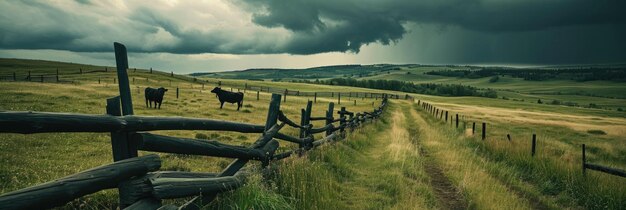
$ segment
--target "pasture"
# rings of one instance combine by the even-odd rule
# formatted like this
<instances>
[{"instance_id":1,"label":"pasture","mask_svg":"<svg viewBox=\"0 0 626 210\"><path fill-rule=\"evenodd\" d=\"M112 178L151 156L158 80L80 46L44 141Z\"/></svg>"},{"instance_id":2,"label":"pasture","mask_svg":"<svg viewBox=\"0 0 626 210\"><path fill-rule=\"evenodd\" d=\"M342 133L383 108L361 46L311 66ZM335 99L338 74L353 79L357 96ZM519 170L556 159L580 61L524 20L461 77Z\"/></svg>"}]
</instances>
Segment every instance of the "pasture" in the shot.
<instances>
[{"instance_id":1,"label":"pasture","mask_svg":"<svg viewBox=\"0 0 626 210\"><path fill-rule=\"evenodd\" d=\"M626 105L625 99L611 98L626 88L622 83L601 81L578 83L569 81L541 82L519 81L513 78L503 78L494 84L484 79L459 79L421 74L411 66L373 77L391 79L411 79L415 81L470 84L483 88L497 88L500 96L506 96L510 100L475 97L444 97L410 94L414 100L393 100L381 119L348 134L347 140L313 150L300 158L296 157L271 165L269 175L257 170L244 187L221 195L206 208L215 209L437 209L458 208L481 209L624 209L626 198L626 178L589 170L583 176L581 166L581 144L587 144L587 162L624 170L626 166L626 113L615 110ZM215 119L257 124L264 124L271 93L261 92L257 101L256 91L246 90L243 106L238 112L236 105L227 103L222 110L215 94L208 92L221 80L223 89L236 90L244 86L266 86L297 91L382 93L387 91L358 88L284 82L259 81L201 77L196 78L149 70L132 68L128 71L135 114L145 116L180 116ZM21 75L60 72L73 73L61 77L59 83L52 81L0 81L0 110L19 111L70 112L93 114L105 114L105 99L119 94L113 67L107 67L51 62L1 59L0 75L11 75L14 71ZM110 162L112 158L109 133L51 133L47 134L0 134L0 194L52 180ZM162 170L183 171L220 171L230 163L230 159L160 153L163 163ZM257 138L257 134L209 131L160 131L154 133L187 138L214 139L233 145L249 145ZM83 208L92 209L113 208L117 207L117 190L107 190L75 200L62 209ZM353 112L372 111L381 99L342 96L342 106ZM168 87L161 110L146 108L142 89L148 87ZM290 119L300 119L300 111L313 96L289 96L280 106ZM456 128L452 120L444 120L429 113L418 104L417 100L461 116L460 128ZM595 103L608 109L587 108L535 103L538 98L548 100L575 101L580 104ZM339 98L322 96L313 105L313 116L323 116L329 102L337 103ZM535 157L530 154L532 133L537 135L537 149ZM604 97L566 94L579 90L591 92ZM485 141L479 138L483 121L487 125ZM298 129L286 129L280 132L297 136ZM282 144L280 150L294 149L298 145ZM471 133L472 123L476 123L476 134ZM178 204L184 201L174 199L166 202ZM108 68L107 72L86 72ZM315 121L315 127L323 126L323 122ZM179 98L174 91L179 88ZM551 94L560 91L561 95Z\"/></svg>"}]
</instances>

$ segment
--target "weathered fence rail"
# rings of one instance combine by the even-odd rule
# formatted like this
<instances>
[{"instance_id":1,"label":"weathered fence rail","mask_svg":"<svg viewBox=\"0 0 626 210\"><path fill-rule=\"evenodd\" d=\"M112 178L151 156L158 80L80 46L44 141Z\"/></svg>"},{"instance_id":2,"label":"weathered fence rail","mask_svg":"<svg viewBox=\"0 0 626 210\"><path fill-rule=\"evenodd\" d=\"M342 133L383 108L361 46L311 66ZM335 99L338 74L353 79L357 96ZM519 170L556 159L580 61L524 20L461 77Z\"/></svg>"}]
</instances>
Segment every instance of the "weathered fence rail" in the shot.
<instances>
[{"instance_id":1,"label":"weathered fence rail","mask_svg":"<svg viewBox=\"0 0 626 210\"><path fill-rule=\"evenodd\" d=\"M353 129L367 121L379 117L387 104L387 95L381 95L381 104L371 112L357 113L349 112L342 107L337 120L333 117L334 103L330 103L325 117L311 117L312 101L307 102L306 109L302 109L300 124L296 123L283 114L280 109L281 95L276 94L272 95L265 125L261 125L206 119L179 117L158 117L134 116L127 73L128 65L125 46L115 42L116 59L120 96L107 99L107 115L98 115L67 113L33 112L0 112L0 133L17 133L24 134L62 132L110 132L114 163L95 168L46 183L0 195L0 209L44 209L62 205L74 199L106 189L118 188L120 207L126 209L156 209L163 206L160 199L182 198L192 196L197 196L178 208L170 204L162 207L169 208L198 209L198 204L210 202L218 193L238 188L245 182L247 173L243 168L251 160L260 161L263 167L268 166L270 161L276 161L296 154L300 154L325 143L345 137L345 128ZM138 150L157 152L230 158L236 159L220 173L179 172L157 171L161 165L161 159L155 154L138 157ZM193 139L152 134L147 132L158 130L203 130L224 131L262 134L250 147L230 145L213 140ZM276 138L298 144L299 148L279 154L275 154L280 145ZM300 130L299 137L290 136L279 132L286 125ZM325 120L326 124L319 128L313 128L311 120ZM325 137L316 140L314 134L325 133Z\"/></svg>"}]
</instances>

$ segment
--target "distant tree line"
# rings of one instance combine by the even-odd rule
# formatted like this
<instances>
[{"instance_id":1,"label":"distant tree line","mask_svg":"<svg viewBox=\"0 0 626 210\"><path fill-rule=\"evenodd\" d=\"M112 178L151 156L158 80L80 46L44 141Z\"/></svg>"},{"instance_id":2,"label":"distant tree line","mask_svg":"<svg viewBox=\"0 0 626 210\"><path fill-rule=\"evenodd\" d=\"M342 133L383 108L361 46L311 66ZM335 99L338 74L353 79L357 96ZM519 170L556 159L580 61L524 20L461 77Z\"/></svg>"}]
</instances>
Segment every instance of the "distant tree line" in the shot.
<instances>
[{"instance_id":1,"label":"distant tree line","mask_svg":"<svg viewBox=\"0 0 626 210\"><path fill-rule=\"evenodd\" d=\"M432 83L422 84L416 84L408 82L393 80L358 80L350 78L332 78L334 79L312 81L308 80L295 80L292 82L299 82L320 84L329 85L348 86L397 91L422 94L444 96L477 96L493 98L497 98L497 94L495 90L488 89L480 92L477 88L470 86L455 84L436 84Z\"/></svg>"},{"instance_id":2,"label":"distant tree line","mask_svg":"<svg viewBox=\"0 0 626 210\"><path fill-rule=\"evenodd\" d=\"M554 79L560 79L580 81L606 80L617 81L626 81L626 68L608 67L573 68L551 69L517 69L497 67L490 67L488 68L482 68L478 70L453 70L431 71L424 73L430 75L435 75L451 77L468 78L472 79L507 75L513 77L531 81L540 81Z\"/></svg>"}]
</instances>

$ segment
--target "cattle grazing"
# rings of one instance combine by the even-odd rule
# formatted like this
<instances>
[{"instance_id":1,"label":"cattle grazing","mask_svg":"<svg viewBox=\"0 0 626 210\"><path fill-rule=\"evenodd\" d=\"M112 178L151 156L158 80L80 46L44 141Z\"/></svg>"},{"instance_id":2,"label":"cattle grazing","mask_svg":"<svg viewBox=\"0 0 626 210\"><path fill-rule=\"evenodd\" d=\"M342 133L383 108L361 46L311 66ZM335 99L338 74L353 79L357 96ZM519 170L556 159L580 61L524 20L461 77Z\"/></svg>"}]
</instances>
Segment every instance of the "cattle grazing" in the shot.
<instances>
[{"instance_id":1,"label":"cattle grazing","mask_svg":"<svg viewBox=\"0 0 626 210\"><path fill-rule=\"evenodd\" d=\"M162 87L161 87L157 89L148 87L144 89L146 90L145 91L146 107L148 107L152 108L152 102L156 103L155 104L154 106L155 110L157 107L159 110L162 103L165 92L169 90Z\"/></svg>"},{"instance_id":2,"label":"cattle grazing","mask_svg":"<svg viewBox=\"0 0 626 210\"><path fill-rule=\"evenodd\" d=\"M239 110L243 103L244 94L240 92L232 92L224 90L223 90L219 87L215 87L211 92L216 94L217 97L220 102L220 109L222 109L224 102L235 103L237 103L237 110Z\"/></svg>"}]
</instances>

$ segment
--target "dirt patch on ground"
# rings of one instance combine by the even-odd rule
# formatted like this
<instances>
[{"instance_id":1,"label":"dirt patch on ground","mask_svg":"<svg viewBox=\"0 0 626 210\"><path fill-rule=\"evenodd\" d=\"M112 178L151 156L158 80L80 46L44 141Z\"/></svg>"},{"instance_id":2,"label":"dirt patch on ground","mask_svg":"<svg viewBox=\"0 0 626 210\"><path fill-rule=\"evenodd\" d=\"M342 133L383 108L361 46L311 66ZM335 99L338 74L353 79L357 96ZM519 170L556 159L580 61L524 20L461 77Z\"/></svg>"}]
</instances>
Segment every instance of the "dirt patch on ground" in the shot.
<instances>
[{"instance_id":1,"label":"dirt patch on ground","mask_svg":"<svg viewBox=\"0 0 626 210\"><path fill-rule=\"evenodd\" d=\"M433 189L442 206L446 209L467 209L468 205L460 191L452 183L445 175L441 169L437 164L432 161L426 161L424 167L424 168L430 179L430 182ZM420 148L420 155L427 158L429 157L428 153L422 148Z\"/></svg>"}]
</instances>

